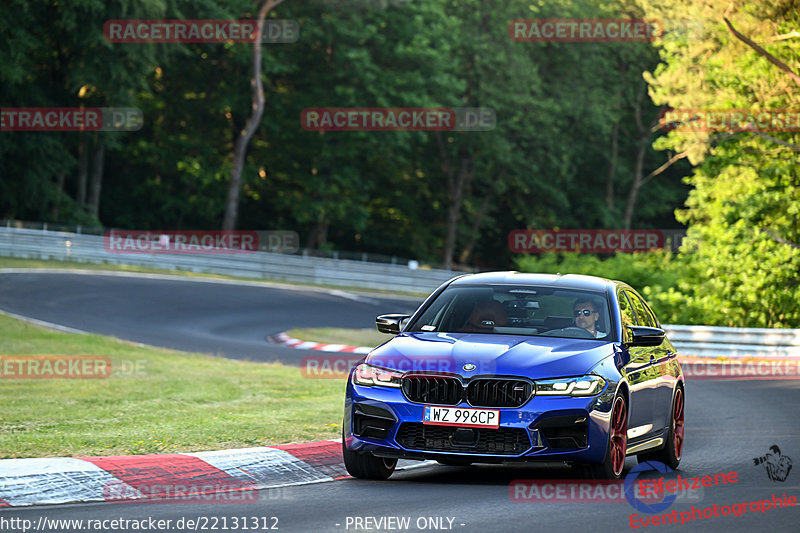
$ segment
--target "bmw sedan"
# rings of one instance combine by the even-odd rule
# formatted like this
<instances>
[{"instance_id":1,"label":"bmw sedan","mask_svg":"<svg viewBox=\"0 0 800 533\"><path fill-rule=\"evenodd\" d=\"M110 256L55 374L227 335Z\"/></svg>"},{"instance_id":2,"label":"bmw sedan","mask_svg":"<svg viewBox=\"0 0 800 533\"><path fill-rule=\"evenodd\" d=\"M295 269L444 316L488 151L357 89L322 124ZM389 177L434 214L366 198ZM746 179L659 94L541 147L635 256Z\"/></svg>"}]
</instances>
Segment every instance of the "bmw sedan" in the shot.
<instances>
[{"instance_id":1,"label":"bmw sedan","mask_svg":"<svg viewBox=\"0 0 800 533\"><path fill-rule=\"evenodd\" d=\"M374 350L351 371L347 384L343 433L343 454L348 473L357 478L386 479L392 474L399 458L437 461L447 465L549 461L564 461L582 469L587 477L613 479L621 477L627 455L636 455L639 461L656 460L676 469L680 461L684 442L684 378L674 350L652 309L634 289L622 282L582 275L552 275L499 272L460 276L444 284L428 297L413 315L379 315L377 329L396 336Z\"/></svg>"}]
</instances>

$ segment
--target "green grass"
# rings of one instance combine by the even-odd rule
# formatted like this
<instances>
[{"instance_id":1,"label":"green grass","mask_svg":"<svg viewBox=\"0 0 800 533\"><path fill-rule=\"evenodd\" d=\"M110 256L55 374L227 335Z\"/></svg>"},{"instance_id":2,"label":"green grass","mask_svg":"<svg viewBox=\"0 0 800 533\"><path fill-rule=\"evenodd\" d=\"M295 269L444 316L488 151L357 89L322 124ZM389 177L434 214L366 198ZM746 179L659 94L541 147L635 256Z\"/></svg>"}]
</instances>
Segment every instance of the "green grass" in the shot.
<instances>
[{"instance_id":1,"label":"green grass","mask_svg":"<svg viewBox=\"0 0 800 533\"><path fill-rule=\"evenodd\" d=\"M137 345L98 335L78 335L52 331L0 315L0 355L97 355L111 357L113 371L108 379L0 379L0 458L161 453L258 446L340 437L345 383L342 379L305 379L296 367L231 360Z\"/></svg>"},{"instance_id":2,"label":"green grass","mask_svg":"<svg viewBox=\"0 0 800 533\"><path fill-rule=\"evenodd\" d=\"M102 263L89 263L70 261L42 260L4 257L0 257L0 268L40 268L63 269L104 270L146 273L175 274L190 276L216 277L223 278L223 276L216 276L209 274L200 274L192 272L167 270L135 266L131 265L117 265Z\"/></svg>"},{"instance_id":3,"label":"green grass","mask_svg":"<svg viewBox=\"0 0 800 533\"><path fill-rule=\"evenodd\" d=\"M425 298L429 294L386 289L365 289L357 287L352 287L322 284L300 283L286 281L223 275L179 270L171 270L129 265L121 265L105 263L94 263L67 261L28 259L4 257L0 257L0 268L28 268L69 269L162 274L204 278L258 282L300 287L309 287L325 289L343 290L368 294L380 294L410 296L416 298Z\"/></svg>"},{"instance_id":4,"label":"green grass","mask_svg":"<svg viewBox=\"0 0 800 533\"><path fill-rule=\"evenodd\" d=\"M365 346L374 347L384 343L391 339L392 335L385 334L373 329L322 328L298 328L287 331L288 335L301 340L329 344L342 344L350 346Z\"/></svg>"}]
</instances>

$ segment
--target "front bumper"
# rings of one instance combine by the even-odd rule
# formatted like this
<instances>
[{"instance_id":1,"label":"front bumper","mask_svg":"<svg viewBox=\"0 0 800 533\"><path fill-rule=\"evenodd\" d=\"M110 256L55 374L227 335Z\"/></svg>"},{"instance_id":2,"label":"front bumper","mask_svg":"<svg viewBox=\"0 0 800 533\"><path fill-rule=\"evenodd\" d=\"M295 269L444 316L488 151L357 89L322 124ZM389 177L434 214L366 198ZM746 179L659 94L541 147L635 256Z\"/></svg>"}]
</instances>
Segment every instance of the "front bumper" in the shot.
<instances>
[{"instance_id":1,"label":"front bumper","mask_svg":"<svg viewBox=\"0 0 800 533\"><path fill-rule=\"evenodd\" d=\"M492 408L500 411L500 425L498 429L482 428L462 429L449 426L422 425L424 404L410 402L399 388L355 386L349 379L345 403L344 436L348 450L368 452L378 456L417 459L468 459L472 462L565 461L598 463L603 461L607 450L611 406L615 391L614 384L608 384L600 394L593 397L535 396L519 408ZM456 407L473 407L463 403Z\"/></svg>"}]
</instances>

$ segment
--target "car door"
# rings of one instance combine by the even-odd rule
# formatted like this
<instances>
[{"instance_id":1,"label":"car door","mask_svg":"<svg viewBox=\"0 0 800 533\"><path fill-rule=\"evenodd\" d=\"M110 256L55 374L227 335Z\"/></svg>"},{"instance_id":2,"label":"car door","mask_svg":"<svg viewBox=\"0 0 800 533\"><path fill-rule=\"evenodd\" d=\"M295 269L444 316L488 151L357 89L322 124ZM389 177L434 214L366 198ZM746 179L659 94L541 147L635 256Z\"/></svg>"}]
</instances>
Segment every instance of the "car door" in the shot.
<instances>
[{"instance_id":1,"label":"car door","mask_svg":"<svg viewBox=\"0 0 800 533\"><path fill-rule=\"evenodd\" d=\"M653 370L657 375L656 379L657 383L654 401L654 425L658 424L663 428L670 424L673 394L676 378L671 369L676 359L677 355L671 343L665 338L661 345L655 348L654 353ZM641 305L633 304L638 317L640 312L644 314L645 320L650 327L661 327L652 310L642 297L633 291Z\"/></svg>"},{"instance_id":2,"label":"car door","mask_svg":"<svg viewBox=\"0 0 800 533\"><path fill-rule=\"evenodd\" d=\"M672 390L674 382L668 371L669 364L672 356L668 341L664 341L658 346L643 348L641 353L650 359L650 365L645 373L648 386L650 403L652 411L650 417L653 431L660 432L668 423L672 397ZM637 325L651 327L660 327L654 315L641 297L634 290L624 289L635 311Z\"/></svg>"},{"instance_id":3,"label":"car door","mask_svg":"<svg viewBox=\"0 0 800 533\"><path fill-rule=\"evenodd\" d=\"M658 372L653 368L656 360L657 347L630 346L629 342L631 337L627 326L638 325L647 325L639 323L634 302L638 302L637 297L633 292L625 288L620 288L617 293L622 320L623 340L629 353L630 361L625 367L626 378L629 384L631 400L629 408L628 437L634 439L654 432L661 429L660 422L654 421L658 381Z\"/></svg>"}]
</instances>

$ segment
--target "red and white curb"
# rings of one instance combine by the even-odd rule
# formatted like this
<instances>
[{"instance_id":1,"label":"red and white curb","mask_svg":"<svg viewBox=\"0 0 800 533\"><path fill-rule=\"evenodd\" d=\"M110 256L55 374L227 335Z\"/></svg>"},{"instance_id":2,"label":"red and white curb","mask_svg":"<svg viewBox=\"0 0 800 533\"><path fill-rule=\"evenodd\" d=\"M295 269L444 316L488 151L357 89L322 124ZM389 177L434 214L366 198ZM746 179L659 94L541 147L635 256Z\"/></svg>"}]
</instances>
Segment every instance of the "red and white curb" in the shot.
<instances>
[{"instance_id":1,"label":"red and white curb","mask_svg":"<svg viewBox=\"0 0 800 533\"><path fill-rule=\"evenodd\" d=\"M309 350L314 350L326 352L340 352L349 353L366 354L372 351L375 347L355 346L350 346L339 344L325 344L308 341L304 341L291 337L285 331L271 336L272 343L281 344L291 348Z\"/></svg>"},{"instance_id":2,"label":"red and white curb","mask_svg":"<svg viewBox=\"0 0 800 533\"><path fill-rule=\"evenodd\" d=\"M311 443L190 453L96 457L9 459L0 460L0 507L12 507L101 501L154 503L157 499L162 503L247 503L258 500L258 490L330 481L349 477L344 466L341 451L341 441L330 440ZM400 470L421 464L404 460Z\"/></svg>"}]
</instances>

